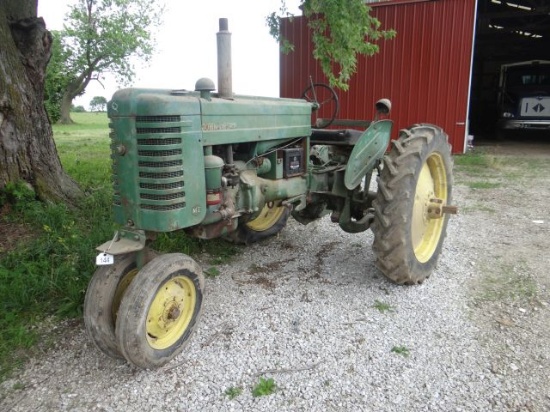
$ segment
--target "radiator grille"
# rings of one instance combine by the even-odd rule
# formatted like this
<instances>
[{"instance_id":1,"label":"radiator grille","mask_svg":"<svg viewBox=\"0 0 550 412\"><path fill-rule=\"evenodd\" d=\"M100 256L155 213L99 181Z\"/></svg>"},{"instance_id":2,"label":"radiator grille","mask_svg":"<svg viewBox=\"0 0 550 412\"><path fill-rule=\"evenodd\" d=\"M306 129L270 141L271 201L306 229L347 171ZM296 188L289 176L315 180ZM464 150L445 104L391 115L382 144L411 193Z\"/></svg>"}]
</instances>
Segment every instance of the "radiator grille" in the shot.
<instances>
[{"instance_id":1,"label":"radiator grille","mask_svg":"<svg viewBox=\"0 0 550 412\"><path fill-rule=\"evenodd\" d=\"M167 183L144 183L142 182L139 184L140 188L144 189L155 190L166 190L182 188L184 187L184 181L177 181L179 182Z\"/></svg>"},{"instance_id":2,"label":"radiator grille","mask_svg":"<svg viewBox=\"0 0 550 412\"><path fill-rule=\"evenodd\" d=\"M156 134L177 133L181 133L181 127L166 127L164 128L136 128L136 132L138 135L147 134Z\"/></svg>"},{"instance_id":3,"label":"radiator grille","mask_svg":"<svg viewBox=\"0 0 550 412\"><path fill-rule=\"evenodd\" d=\"M139 206L143 209L161 211L167 211L181 209L185 208L185 202L180 202L182 203L178 203L169 205L160 205L142 204Z\"/></svg>"},{"instance_id":4,"label":"radiator grille","mask_svg":"<svg viewBox=\"0 0 550 412\"><path fill-rule=\"evenodd\" d=\"M171 167L182 166L184 161L180 160L174 160L172 161L161 161L157 162L151 161L139 161L138 164L139 167L158 168Z\"/></svg>"},{"instance_id":5,"label":"radiator grille","mask_svg":"<svg viewBox=\"0 0 550 412\"><path fill-rule=\"evenodd\" d=\"M140 193L140 197L141 199L150 200L161 201L172 200L180 198L184 198L185 194L185 192L181 192L166 194L156 194L144 193Z\"/></svg>"},{"instance_id":6,"label":"radiator grille","mask_svg":"<svg viewBox=\"0 0 550 412\"><path fill-rule=\"evenodd\" d=\"M111 140L110 149L111 147L111 155L110 155L112 162L111 167L113 186L114 193L113 194L113 204L116 206L121 206L119 182L117 173L118 169L117 161L117 157L115 154L116 146L116 142L115 140L117 136L113 127L112 123L109 123L110 129L109 137Z\"/></svg>"},{"instance_id":7,"label":"radiator grille","mask_svg":"<svg viewBox=\"0 0 550 412\"><path fill-rule=\"evenodd\" d=\"M184 187L185 183L184 174L182 126L181 128L182 115L165 115L161 116L136 116L136 135L125 137L120 142L113 127L110 134L112 141L111 147L113 160L113 185L115 190L114 205L121 205L121 200L125 198L131 199L139 196L136 203L141 210L156 211L175 211L186 207ZM137 174L137 182L121 182L118 175L121 167L134 169ZM131 150L122 157L115 150L121 144ZM154 127L155 123L162 127ZM124 142L130 139L134 142ZM136 194L136 187L131 185L138 185ZM169 133L171 136L162 136ZM175 126L168 123L176 123Z\"/></svg>"},{"instance_id":8,"label":"radiator grille","mask_svg":"<svg viewBox=\"0 0 550 412\"><path fill-rule=\"evenodd\" d=\"M149 157L164 156L170 156L181 155L182 153L182 149L175 149L171 150L138 150L138 155L141 156Z\"/></svg>"},{"instance_id":9,"label":"radiator grille","mask_svg":"<svg viewBox=\"0 0 550 412\"><path fill-rule=\"evenodd\" d=\"M179 171L169 172L158 172L160 173L152 172L139 172L139 177L141 178L154 179L168 179L178 177L180 177L184 175L184 171L182 170L177 170Z\"/></svg>"},{"instance_id":10,"label":"radiator grille","mask_svg":"<svg viewBox=\"0 0 550 412\"><path fill-rule=\"evenodd\" d=\"M179 115L165 115L161 116L136 116L136 122L149 123L154 123L173 122L177 122L181 121L181 116Z\"/></svg>"},{"instance_id":11,"label":"radiator grille","mask_svg":"<svg viewBox=\"0 0 550 412\"><path fill-rule=\"evenodd\" d=\"M143 146L151 146L172 145L177 145L182 143L182 139L180 138L167 138L163 139L143 138L139 138L138 141L138 145Z\"/></svg>"}]
</instances>

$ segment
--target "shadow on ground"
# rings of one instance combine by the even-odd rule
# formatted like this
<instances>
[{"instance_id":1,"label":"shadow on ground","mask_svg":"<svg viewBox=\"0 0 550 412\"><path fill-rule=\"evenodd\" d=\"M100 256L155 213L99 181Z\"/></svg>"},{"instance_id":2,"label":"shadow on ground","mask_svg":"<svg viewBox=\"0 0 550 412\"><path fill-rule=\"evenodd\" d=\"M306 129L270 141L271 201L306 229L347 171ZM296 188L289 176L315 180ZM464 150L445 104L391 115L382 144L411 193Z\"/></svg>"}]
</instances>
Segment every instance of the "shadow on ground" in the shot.
<instances>
[{"instance_id":1,"label":"shadow on ground","mask_svg":"<svg viewBox=\"0 0 550 412\"><path fill-rule=\"evenodd\" d=\"M483 148L495 154L509 155L525 155L546 156L550 155L550 131L544 132L528 133L522 131L502 137L497 137L495 133L486 133L474 136L474 148L478 147Z\"/></svg>"}]
</instances>

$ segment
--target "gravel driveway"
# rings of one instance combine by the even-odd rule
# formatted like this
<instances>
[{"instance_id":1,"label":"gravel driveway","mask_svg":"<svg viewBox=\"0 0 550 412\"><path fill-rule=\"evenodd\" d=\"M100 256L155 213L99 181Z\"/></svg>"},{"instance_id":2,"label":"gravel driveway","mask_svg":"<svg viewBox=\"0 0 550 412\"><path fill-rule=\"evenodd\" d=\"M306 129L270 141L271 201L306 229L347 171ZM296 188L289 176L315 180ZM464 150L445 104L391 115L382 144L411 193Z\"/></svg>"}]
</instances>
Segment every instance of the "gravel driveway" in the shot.
<instances>
[{"instance_id":1,"label":"gravel driveway","mask_svg":"<svg viewBox=\"0 0 550 412\"><path fill-rule=\"evenodd\" d=\"M0 411L438 411L550 411L550 320L549 313L550 181L550 154L544 152L531 155L540 161L535 169L501 154L487 176L472 175L466 170L455 174L454 203L460 206L460 214L452 217L442 257L435 273L423 285L408 287L392 285L374 267L371 232L355 235L346 234L327 218L303 227L293 220L278 237L247 248L229 264L218 266L221 276L206 279L206 297L201 321L186 351L161 369L152 371L138 370L100 354L86 337L82 323L52 326L53 348L28 363L24 369L0 386ZM252 390L261 377L273 379L278 389L268 396L252 397ZM490 187L475 188L478 181L494 182ZM203 267L211 266L206 255L198 257ZM232 399L225 393L228 389L236 396Z\"/></svg>"}]
</instances>

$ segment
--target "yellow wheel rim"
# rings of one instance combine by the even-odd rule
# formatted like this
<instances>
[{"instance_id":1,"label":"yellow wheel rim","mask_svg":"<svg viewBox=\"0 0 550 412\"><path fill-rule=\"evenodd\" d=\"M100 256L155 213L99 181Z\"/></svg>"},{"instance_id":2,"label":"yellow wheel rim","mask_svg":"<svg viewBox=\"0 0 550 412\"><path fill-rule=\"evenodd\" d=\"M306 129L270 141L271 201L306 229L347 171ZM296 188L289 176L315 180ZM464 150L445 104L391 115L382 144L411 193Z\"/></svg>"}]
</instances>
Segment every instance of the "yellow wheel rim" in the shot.
<instances>
[{"instance_id":1,"label":"yellow wheel rim","mask_svg":"<svg viewBox=\"0 0 550 412\"><path fill-rule=\"evenodd\" d=\"M428 206L433 199L437 199L441 200L444 206L447 202L448 191L447 184L447 177L444 162L442 156L437 153L433 153L428 157L421 170L416 187L412 218L412 242L415 255L418 261L422 263L426 262L433 256L442 235L445 218L432 218L428 213Z\"/></svg>"},{"instance_id":2,"label":"yellow wheel rim","mask_svg":"<svg viewBox=\"0 0 550 412\"><path fill-rule=\"evenodd\" d=\"M173 345L183 336L189 325L192 319L195 308L197 297L196 289L192 280L187 277L182 276L178 276L171 279L161 286L156 295L150 307L147 315L146 328L148 342L153 349L165 349Z\"/></svg>"},{"instance_id":3,"label":"yellow wheel rim","mask_svg":"<svg viewBox=\"0 0 550 412\"><path fill-rule=\"evenodd\" d=\"M133 268L124 275L119 283L116 288L115 293L113 297L111 308L112 319L116 321L117 316L121 301L126 290L135 277L139 271L137 268Z\"/></svg>"},{"instance_id":4,"label":"yellow wheel rim","mask_svg":"<svg viewBox=\"0 0 550 412\"><path fill-rule=\"evenodd\" d=\"M250 229L259 232L261 232L269 229L273 226L280 220L283 215L285 211L285 207L277 204L273 204L269 207L271 205L266 204L258 217L251 221L246 224Z\"/></svg>"}]
</instances>

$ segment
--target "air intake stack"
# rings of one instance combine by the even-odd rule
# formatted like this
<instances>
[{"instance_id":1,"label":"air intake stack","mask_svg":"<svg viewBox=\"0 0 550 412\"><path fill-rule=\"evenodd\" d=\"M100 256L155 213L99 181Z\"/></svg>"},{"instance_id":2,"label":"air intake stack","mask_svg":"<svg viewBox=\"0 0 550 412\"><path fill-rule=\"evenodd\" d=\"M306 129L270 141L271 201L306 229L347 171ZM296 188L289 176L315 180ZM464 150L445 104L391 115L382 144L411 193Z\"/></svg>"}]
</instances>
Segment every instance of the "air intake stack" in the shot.
<instances>
[{"instance_id":1,"label":"air intake stack","mask_svg":"<svg viewBox=\"0 0 550 412\"><path fill-rule=\"evenodd\" d=\"M219 31L217 34L217 48L218 70L218 94L220 98L231 99L233 98L232 85L232 73L231 50L231 34L228 30L228 18L219 18Z\"/></svg>"}]
</instances>

